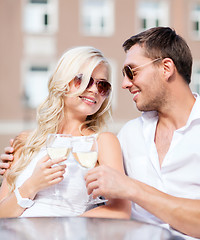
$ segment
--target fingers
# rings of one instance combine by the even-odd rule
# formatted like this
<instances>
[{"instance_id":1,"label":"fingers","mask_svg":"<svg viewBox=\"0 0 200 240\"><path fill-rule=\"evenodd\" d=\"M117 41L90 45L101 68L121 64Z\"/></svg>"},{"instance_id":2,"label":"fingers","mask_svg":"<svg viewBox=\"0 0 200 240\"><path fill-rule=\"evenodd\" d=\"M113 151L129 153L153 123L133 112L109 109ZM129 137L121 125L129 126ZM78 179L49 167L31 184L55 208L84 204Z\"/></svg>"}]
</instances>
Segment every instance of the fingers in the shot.
<instances>
[{"instance_id":1,"label":"fingers","mask_svg":"<svg viewBox=\"0 0 200 240\"><path fill-rule=\"evenodd\" d=\"M85 178L86 182L88 182L86 181L90 179L91 181L93 177L97 174L99 174L102 167L103 166L98 166L88 171L84 178Z\"/></svg>"},{"instance_id":2,"label":"fingers","mask_svg":"<svg viewBox=\"0 0 200 240\"><path fill-rule=\"evenodd\" d=\"M6 171L10 166L10 164L6 162L0 162L0 175L4 175Z\"/></svg>"},{"instance_id":3,"label":"fingers","mask_svg":"<svg viewBox=\"0 0 200 240\"><path fill-rule=\"evenodd\" d=\"M49 174L54 175L55 175L55 178L64 174L65 173L66 165L62 164L64 165L57 165L53 167L50 167L49 170ZM62 174L59 174L60 173Z\"/></svg>"},{"instance_id":4,"label":"fingers","mask_svg":"<svg viewBox=\"0 0 200 240\"><path fill-rule=\"evenodd\" d=\"M102 171L101 167L97 167L89 171L88 172L85 176L86 185L88 193L89 194L93 193L92 194L94 198L98 196L98 195L102 195L103 192L101 192L102 190L103 182L101 176L102 178Z\"/></svg>"},{"instance_id":5,"label":"fingers","mask_svg":"<svg viewBox=\"0 0 200 240\"><path fill-rule=\"evenodd\" d=\"M52 165L52 162L48 155L46 154L45 156L41 158L38 162L38 165L40 165L44 163L46 163L46 166L49 167Z\"/></svg>"},{"instance_id":6,"label":"fingers","mask_svg":"<svg viewBox=\"0 0 200 240\"><path fill-rule=\"evenodd\" d=\"M67 160L67 158L63 158L55 159L51 160L48 154L44 156L39 162L40 163L46 163L47 168L48 167L51 167L56 164L59 164Z\"/></svg>"},{"instance_id":7,"label":"fingers","mask_svg":"<svg viewBox=\"0 0 200 240\"><path fill-rule=\"evenodd\" d=\"M14 157L12 154L1 154L0 158L2 162L4 162L13 161Z\"/></svg>"},{"instance_id":8,"label":"fingers","mask_svg":"<svg viewBox=\"0 0 200 240\"><path fill-rule=\"evenodd\" d=\"M66 165L58 165L54 167L48 169L46 174L46 178L49 186L52 185L57 184L63 180L64 179L65 169Z\"/></svg>"},{"instance_id":9,"label":"fingers","mask_svg":"<svg viewBox=\"0 0 200 240\"><path fill-rule=\"evenodd\" d=\"M65 157L63 158L54 159L51 161L55 164L59 164L60 165L64 164L64 160L65 161L68 159Z\"/></svg>"},{"instance_id":10,"label":"fingers","mask_svg":"<svg viewBox=\"0 0 200 240\"><path fill-rule=\"evenodd\" d=\"M52 173L50 176L50 181L53 181L57 179L60 180L58 179L63 179L63 176L65 172L65 169L61 169L61 170L58 171L57 169L57 171Z\"/></svg>"},{"instance_id":11,"label":"fingers","mask_svg":"<svg viewBox=\"0 0 200 240\"><path fill-rule=\"evenodd\" d=\"M103 196L108 199L117 198L118 198L119 192L119 186L120 182L119 177L121 180L121 173L119 173L115 170L107 166L100 166L88 171L88 173L85 177L86 184L88 192L88 194L92 194L94 198L98 196Z\"/></svg>"},{"instance_id":12,"label":"fingers","mask_svg":"<svg viewBox=\"0 0 200 240\"><path fill-rule=\"evenodd\" d=\"M1 169L1 166L0 169L0 175L4 175L6 171L6 169Z\"/></svg>"},{"instance_id":13,"label":"fingers","mask_svg":"<svg viewBox=\"0 0 200 240\"><path fill-rule=\"evenodd\" d=\"M62 181L64 177L66 165L55 165L52 160L49 159L48 155L45 155L37 164L31 177L31 184L36 187L36 192L37 192L47 187L58 183Z\"/></svg>"},{"instance_id":14,"label":"fingers","mask_svg":"<svg viewBox=\"0 0 200 240\"><path fill-rule=\"evenodd\" d=\"M10 165L9 163L1 162L0 165L0 169L7 169L11 166Z\"/></svg>"},{"instance_id":15,"label":"fingers","mask_svg":"<svg viewBox=\"0 0 200 240\"><path fill-rule=\"evenodd\" d=\"M14 149L15 148L9 147L5 147L7 148L4 148L5 153L1 154L0 159L3 163L0 164L0 168L5 168L9 168L10 165L8 164L4 165L4 167L3 166L2 164L10 161L13 161L14 157L12 153L13 153Z\"/></svg>"},{"instance_id":16,"label":"fingers","mask_svg":"<svg viewBox=\"0 0 200 240\"><path fill-rule=\"evenodd\" d=\"M10 139L9 142L11 147L13 145L14 139Z\"/></svg>"},{"instance_id":17,"label":"fingers","mask_svg":"<svg viewBox=\"0 0 200 240\"><path fill-rule=\"evenodd\" d=\"M88 195L92 194L94 198L95 198L100 195L102 195L101 191L100 193L99 185L97 180L94 181L89 183L88 182L87 189Z\"/></svg>"},{"instance_id":18,"label":"fingers","mask_svg":"<svg viewBox=\"0 0 200 240\"><path fill-rule=\"evenodd\" d=\"M10 146L9 147L5 147L4 150L5 153L8 154L12 154L14 152L14 148Z\"/></svg>"},{"instance_id":19,"label":"fingers","mask_svg":"<svg viewBox=\"0 0 200 240\"><path fill-rule=\"evenodd\" d=\"M50 181L49 180L49 185L53 185L57 184L62 181L64 177L63 176L61 177L55 178Z\"/></svg>"}]
</instances>

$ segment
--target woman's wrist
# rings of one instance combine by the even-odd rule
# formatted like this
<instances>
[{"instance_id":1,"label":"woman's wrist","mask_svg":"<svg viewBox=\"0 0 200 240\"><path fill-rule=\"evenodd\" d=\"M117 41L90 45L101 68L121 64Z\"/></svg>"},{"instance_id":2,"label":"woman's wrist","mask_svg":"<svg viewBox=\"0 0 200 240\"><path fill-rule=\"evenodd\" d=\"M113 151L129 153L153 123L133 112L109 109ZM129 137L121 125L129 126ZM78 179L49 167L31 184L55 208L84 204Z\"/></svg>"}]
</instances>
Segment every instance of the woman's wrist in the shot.
<instances>
[{"instance_id":1,"label":"woman's wrist","mask_svg":"<svg viewBox=\"0 0 200 240\"><path fill-rule=\"evenodd\" d=\"M36 186L35 188L34 183L33 185L29 179L19 188L21 190L19 190L22 197L28 198L33 200L35 197L35 196L37 193Z\"/></svg>"}]
</instances>

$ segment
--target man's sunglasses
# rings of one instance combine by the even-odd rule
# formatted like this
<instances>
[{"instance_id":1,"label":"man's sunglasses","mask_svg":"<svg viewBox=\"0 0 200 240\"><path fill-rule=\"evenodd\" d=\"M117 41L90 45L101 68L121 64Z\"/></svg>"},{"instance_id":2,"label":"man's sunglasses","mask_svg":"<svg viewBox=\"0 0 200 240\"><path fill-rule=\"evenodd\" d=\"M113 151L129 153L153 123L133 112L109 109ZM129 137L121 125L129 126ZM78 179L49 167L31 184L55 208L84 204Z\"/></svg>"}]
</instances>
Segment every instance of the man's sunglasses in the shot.
<instances>
[{"instance_id":1,"label":"man's sunglasses","mask_svg":"<svg viewBox=\"0 0 200 240\"><path fill-rule=\"evenodd\" d=\"M139 66L132 69L129 65L124 66L124 69L123 67L122 71L124 77L126 73L126 75L130 80L133 80L134 76L134 71L139 68L143 67L157 61L162 59L163 58L158 58L156 59L155 59L151 61Z\"/></svg>"},{"instance_id":2,"label":"man's sunglasses","mask_svg":"<svg viewBox=\"0 0 200 240\"><path fill-rule=\"evenodd\" d=\"M97 88L100 95L103 96L108 97L110 93L111 89L111 85L108 81L102 80L97 80L97 81L95 80L91 77L89 82L86 88L86 89L90 88L95 82ZM81 84L82 80L83 74L77 74L79 75L75 76L74 80L74 84L76 88L79 88Z\"/></svg>"}]
</instances>

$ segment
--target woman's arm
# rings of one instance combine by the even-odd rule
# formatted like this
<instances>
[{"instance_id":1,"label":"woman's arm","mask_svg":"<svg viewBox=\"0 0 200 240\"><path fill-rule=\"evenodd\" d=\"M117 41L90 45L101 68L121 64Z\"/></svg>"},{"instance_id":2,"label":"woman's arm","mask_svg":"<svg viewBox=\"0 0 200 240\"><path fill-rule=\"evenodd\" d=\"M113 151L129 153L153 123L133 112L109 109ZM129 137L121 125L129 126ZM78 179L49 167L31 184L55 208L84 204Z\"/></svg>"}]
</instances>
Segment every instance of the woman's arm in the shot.
<instances>
[{"instance_id":1,"label":"woman's arm","mask_svg":"<svg viewBox=\"0 0 200 240\"><path fill-rule=\"evenodd\" d=\"M53 167L52 166L57 163L61 162L65 159L59 159L54 161L50 160L47 155L40 160L39 160L30 178L29 178L18 188L20 195L24 198L34 199L38 191L39 191L52 185L59 183L63 179L63 175L65 172L66 165L60 165ZM17 217L21 215L25 209L18 205L16 197L14 192L9 192L9 186L7 182L7 174L5 174L0 191L0 217ZM18 149L14 155L14 162L18 161L21 149Z\"/></svg>"},{"instance_id":2,"label":"woman's arm","mask_svg":"<svg viewBox=\"0 0 200 240\"><path fill-rule=\"evenodd\" d=\"M105 165L110 167L125 175L124 170L122 154L120 145L118 140L116 136L112 133L107 132L105 133L101 133L98 138L99 159L98 160L100 165ZM120 218L129 219L131 214L131 205L130 201L126 200L118 199L110 199L105 205L95 208L84 213L83 216L94 217L118 218Z\"/></svg>"}]
</instances>

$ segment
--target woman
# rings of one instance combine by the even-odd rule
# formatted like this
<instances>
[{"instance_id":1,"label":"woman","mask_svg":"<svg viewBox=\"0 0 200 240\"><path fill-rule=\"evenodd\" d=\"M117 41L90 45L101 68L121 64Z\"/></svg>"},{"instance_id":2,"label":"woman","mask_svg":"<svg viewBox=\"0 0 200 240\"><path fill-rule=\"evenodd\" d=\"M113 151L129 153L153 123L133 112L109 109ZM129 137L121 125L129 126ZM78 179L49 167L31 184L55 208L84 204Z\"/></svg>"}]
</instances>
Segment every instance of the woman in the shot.
<instances>
[{"instance_id":1,"label":"woman","mask_svg":"<svg viewBox=\"0 0 200 240\"><path fill-rule=\"evenodd\" d=\"M100 51L92 47L78 47L71 49L64 54L59 61L54 73L48 84L49 92L47 99L39 107L37 113L37 128L32 132L21 133L14 141L13 145L15 150L13 163L11 169L7 171L4 177L0 191L0 217L16 217L20 216L24 217L45 216L76 216L81 215L85 216L119 218L130 218L130 203L124 200L115 199L109 200L107 204L93 209L86 212L85 198L80 198L79 196L85 196L82 191L86 191L85 182L66 172L67 166L64 164L54 166L66 159L50 160L47 154L45 146L48 133L72 134L70 135L81 138L85 135L91 135L98 134L98 146L99 150L98 159L98 163L110 166L119 171L123 172L122 156L119 143L114 134L106 132L100 133L101 129L104 125L106 118L109 114L110 108L110 95L111 90L110 77L110 69L109 64ZM75 181L77 188L77 194L67 203L53 198L52 193L56 184L63 184L69 192L68 199L73 196L69 190Z\"/></svg>"}]
</instances>

